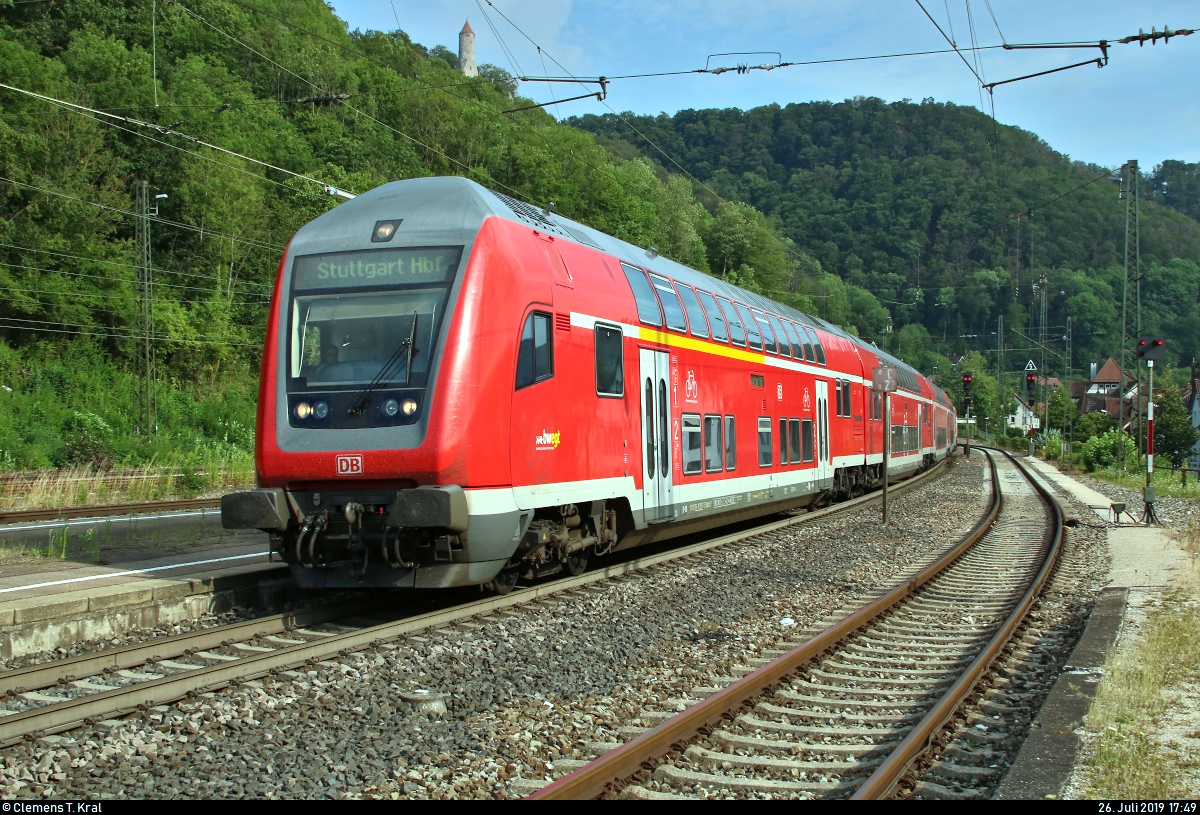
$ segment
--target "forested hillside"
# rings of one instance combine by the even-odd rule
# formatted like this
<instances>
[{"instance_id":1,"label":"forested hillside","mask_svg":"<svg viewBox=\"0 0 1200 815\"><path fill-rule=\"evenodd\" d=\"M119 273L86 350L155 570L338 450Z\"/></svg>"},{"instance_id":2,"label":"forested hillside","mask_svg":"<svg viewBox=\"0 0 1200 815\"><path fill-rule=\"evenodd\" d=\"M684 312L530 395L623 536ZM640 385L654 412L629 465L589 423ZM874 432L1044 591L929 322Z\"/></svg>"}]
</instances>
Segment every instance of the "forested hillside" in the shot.
<instances>
[{"instance_id":1,"label":"forested hillside","mask_svg":"<svg viewBox=\"0 0 1200 815\"><path fill-rule=\"evenodd\" d=\"M994 123L975 109L925 101L919 104L857 97L840 103L818 102L742 110L686 110L672 116L583 116L570 122L597 135L617 153L628 156L631 146L657 162L662 154L631 130L631 125L722 197L749 203L778 224L783 234L846 282L867 289L884 301L897 331L890 341L918 365L928 349L946 353L995 348L997 317L1004 316L1008 329L1033 330L1028 315L1036 312L1034 284L1044 272L1049 277L1048 326L1060 328L1073 317L1076 370L1118 350L1125 214L1117 186L1104 178L1052 203L1046 203L1106 173L1104 168L1073 162L1027 131ZM1144 329L1169 336L1176 362L1187 363L1200 351L1200 273L1200 186L1195 165L1167 161L1159 168L1143 167L1141 253L1146 269L1142 293ZM852 316L863 335L876 338L884 326L860 313ZM1010 335L1007 345L1029 345Z\"/></svg>"},{"instance_id":2,"label":"forested hillside","mask_svg":"<svg viewBox=\"0 0 1200 815\"><path fill-rule=\"evenodd\" d=\"M470 80L454 69L454 53L413 44L404 33L350 32L322 2L203 0L153 5L142 0L80 0L68 3L0 4L0 84L158 125L157 130L64 107L12 90L0 89L0 370L6 404L0 412L0 467L187 461L198 467L246 460L252 443L255 384L267 306L280 254L296 228L339 202L324 193L323 183L358 193L394 179L462 173L492 188L541 205L552 200L562 214L701 267L708 264L702 226L722 248L784 276L782 250L755 212L732 206L714 219L694 200L688 180L656 175L647 161L615 159L586 132L557 124L540 109L504 116L515 81L490 65ZM151 226L155 281L154 318L159 380L159 433L134 433L131 371L138 323L134 246L134 186L145 179L160 208ZM196 143L188 136L300 175L310 181Z\"/></svg>"},{"instance_id":3,"label":"forested hillside","mask_svg":"<svg viewBox=\"0 0 1200 815\"><path fill-rule=\"evenodd\" d=\"M996 156L986 146L992 122L970 108L861 99L739 111L685 111L674 117L634 117L635 124L703 183L688 179L609 116L558 124L543 110L503 113L521 104L513 78L491 65L469 80L456 70L453 51L413 43L402 31L353 33L320 0L80 0L38 3L0 2L0 84L0 158L0 468L167 463L197 471L250 465L256 380L267 306L280 254L295 229L336 204L325 184L358 193L400 178L456 173L580 221L841 324L929 371L949 353L994 345L995 318L1027 331L1031 280L1048 269L1053 326L1075 317L1077 367L1115 347L1123 215L1113 184L1098 182L1018 223L1011 217L1094 177L1102 169L1074 164L1028 133L1002 126ZM1200 335L1196 166L1168 162L1147 182L1142 246L1148 269L1144 293L1148 326L1167 333L1181 356L1194 352ZM158 433L135 432L133 367L139 326L134 244L134 189L143 180L160 208L151 222L158 405Z\"/></svg>"}]
</instances>

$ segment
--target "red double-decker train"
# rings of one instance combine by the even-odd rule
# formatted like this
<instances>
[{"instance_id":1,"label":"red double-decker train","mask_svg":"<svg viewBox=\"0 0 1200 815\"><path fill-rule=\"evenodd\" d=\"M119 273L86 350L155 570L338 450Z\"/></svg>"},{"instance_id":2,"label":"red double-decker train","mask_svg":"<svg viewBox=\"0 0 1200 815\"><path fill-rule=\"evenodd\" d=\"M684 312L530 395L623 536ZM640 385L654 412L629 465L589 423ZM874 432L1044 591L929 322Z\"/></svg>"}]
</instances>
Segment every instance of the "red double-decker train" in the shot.
<instances>
[{"instance_id":1,"label":"red double-decker train","mask_svg":"<svg viewBox=\"0 0 1200 815\"><path fill-rule=\"evenodd\" d=\"M296 234L281 260L267 328L257 415L256 465L259 489L224 496L221 515L226 528L263 528L301 585L309 587L444 587L486 583L504 593L522 577L583 570L589 557L726 523L860 493L881 483L885 427L881 396L869 387L875 366L895 367L900 389L891 396L892 476L910 474L947 455L955 442L956 416L948 397L912 368L832 325L584 226L456 177L406 180L383 185L315 219Z\"/></svg>"}]
</instances>

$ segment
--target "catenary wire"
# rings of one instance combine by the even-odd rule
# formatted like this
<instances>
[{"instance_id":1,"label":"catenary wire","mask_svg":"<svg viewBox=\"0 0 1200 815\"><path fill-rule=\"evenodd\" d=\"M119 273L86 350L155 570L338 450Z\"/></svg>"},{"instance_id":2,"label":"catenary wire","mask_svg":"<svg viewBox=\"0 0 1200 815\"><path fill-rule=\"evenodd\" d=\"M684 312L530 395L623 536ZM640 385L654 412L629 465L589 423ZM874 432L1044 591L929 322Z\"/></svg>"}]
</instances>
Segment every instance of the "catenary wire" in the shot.
<instances>
[{"instance_id":1,"label":"catenary wire","mask_svg":"<svg viewBox=\"0 0 1200 815\"><path fill-rule=\"evenodd\" d=\"M139 269L137 265L116 261L99 259L4 243L0 242L0 247L19 250L46 254L94 263L119 266L126 268ZM218 280L226 279L226 275L211 275L198 272L173 270L168 267L156 266L155 269L167 273ZM58 270L27 266L20 264L0 264L1 265L12 265L33 270L69 274L76 276L86 276L109 280L114 280L114 278L71 272L66 270ZM244 281L244 285L251 286L256 286L269 290L273 290L273 284ZM181 286L174 286L178 288L185 288L208 291L197 287ZM156 282L155 285L173 285L164 283L160 284ZM264 291L264 296L268 296Z\"/></svg>"},{"instance_id":2,"label":"catenary wire","mask_svg":"<svg viewBox=\"0 0 1200 815\"><path fill-rule=\"evenodd\" d=\"M204 232L212 236L278 252L282 251L284 247L227 235L209 230L156 216L148 216L153 221L167 225L199 233ZM135 213L115 207L85 200L80 198L0 176L0 182L5 182L55 196L64 198L131 217L140 217Z\"/></svg>"}]
</instances>

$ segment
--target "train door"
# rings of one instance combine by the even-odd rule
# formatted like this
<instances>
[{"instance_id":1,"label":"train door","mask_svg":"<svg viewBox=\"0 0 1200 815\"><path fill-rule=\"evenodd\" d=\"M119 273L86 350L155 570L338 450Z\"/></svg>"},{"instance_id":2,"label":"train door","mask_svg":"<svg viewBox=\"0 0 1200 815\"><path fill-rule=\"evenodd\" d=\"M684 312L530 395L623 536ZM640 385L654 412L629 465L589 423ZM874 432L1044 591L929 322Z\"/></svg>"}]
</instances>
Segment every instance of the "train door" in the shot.
<instances>
[{"instance_id":1,"label":"train door","mask_svg":"<svg viewBox=\"0 0 1200 815\"><path fill-rule=\"evenodd\" d=\"M820 484L825 485L832 479L833 471L831 462L832 454L829 433L828 404L828 381L818 380L816 384L817 406L817 476Z\"/></svg>"},{"instance_id":2,"label":"train door","mask_svg":"<svg viewBox=\"0 0 1200 815\"><path fill-rule=\"evenodd\" d=\"M640 388L641 399L643 466L643 499L644 517L647 523L666 521L674 519L672 482L671 393L669 353L643 348L640 352Z\"/></svg>"}]
</instances>

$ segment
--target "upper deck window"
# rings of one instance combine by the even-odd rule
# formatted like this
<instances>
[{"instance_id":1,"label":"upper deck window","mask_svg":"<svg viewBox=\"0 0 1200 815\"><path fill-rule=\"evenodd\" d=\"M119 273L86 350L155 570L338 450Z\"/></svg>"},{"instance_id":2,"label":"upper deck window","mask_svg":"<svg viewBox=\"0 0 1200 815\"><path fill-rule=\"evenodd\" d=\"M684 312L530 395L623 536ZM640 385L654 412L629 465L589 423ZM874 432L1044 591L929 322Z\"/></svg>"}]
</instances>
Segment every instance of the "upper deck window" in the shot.
<instances>
[{"instance_id":1,"label":"upper deck window","mask_svg":"<svg viewBox=\"0 0 1200 815\"><path fill-rule=\"evenodd\" d=\"M780 354L784 356L791 357L792 353L790 341L779 319L773 315L768 314L767 316L777 338L779 343Z\"/></svg>"},{"instance_id":2,"label":"upper deck window","mask_svg":"<svg viewBox=\"0 0 1200 815\"><path fill-rule=\"evenodd\" d=\"M643 271L621 262L622 268L627 278L636 302L639 320L648 325L659 327L663 324L658 302L653 290Z\"/></svg>"},{"instance_id":3,"label":"upper deck window","mask_svg":"<svg viewBox=\"0 0 1200 815\"><path fill-rule=\"evenodd\" d=\"M651 273L650 277L656 289L666 317L666 324L670 329L680 332L686 332L687 326L682 306L678 297L668 279Z\"/></svg>"},{"instance_id":4,"label":"upper deck window","mask_svg":"<svg viewBox=\"0 0 1200 815\"><path fill-rule=\"evenodd\" d=\"M794 358L799 361L806 361L803 343L797 330L795 325L791 322L787 320L783 320L783 324L792 344L793 354Z\"/></svg>"},{"instance_id":5,"label":"upper deck window","mask_svg":"<svg viewBox=\"0 0 1200 815\"><path fill-rule=\"evenodd\" d=\"M707 339L709 335L705 313L693 289L689 286L676 282L675 286L687 312L690 329L693 335Z\"/></svg>"},{"instance_id":6,"label":"upper deck window","mask_svg":"<svg viewBox=\"0 0 1200 815\"><path fill-rule=\"evenodd\" d=\"M729 300L723 297L718 297L725 316L728 321L733 343L742 346L746 346L746 331L737 310Z\"/></svg>"},{"instance_id":7,"label":"upper deck window","mask_svg":"<svg viewBox=\"0 0 1200 815\"><path fill-rule=\"evenodd\" d=\"M777 353L777 346L772 329L768 322L766 317L763 312L756 309L752 311L761 333L763 340L764 349L771 353Z\"/></svg>"},{"instance_id":8,"label":"upper deck window","mask_svg":"<svg viewBox=\"0 0 1200 815\"><path fill-rule=\"evenodd\" d=\"M735 304L747 333L750 347L757 350L762 350L762 338L755 319L746 306L739 303Z\"/></svg>"},{"instance_id":9,"label":"upper deck window","mask_svg":"<svg viewBox=\"0 0 1200 815\"><path fill-rule=\"evenodd\" d=\"M707 313L714 341L725 343L730 339L728 329L721 311L712 294L703 290L697 290L697 294Z\"/></svg>"},{"instance_id":10,"label":"upper deck window","mask_svg":"<svg viewBox=\"0 0 1200 815\"><path fill-rule=\"evenodd\" d=\"M807 339L805 347L809 355L810 360L814 359L820 365L826 365L826 359L825 354L815 330L802 324L797 324L800 329L804 332Z\"/></svg>"}]
</instances>

